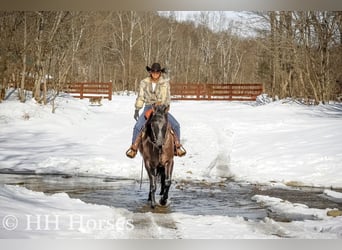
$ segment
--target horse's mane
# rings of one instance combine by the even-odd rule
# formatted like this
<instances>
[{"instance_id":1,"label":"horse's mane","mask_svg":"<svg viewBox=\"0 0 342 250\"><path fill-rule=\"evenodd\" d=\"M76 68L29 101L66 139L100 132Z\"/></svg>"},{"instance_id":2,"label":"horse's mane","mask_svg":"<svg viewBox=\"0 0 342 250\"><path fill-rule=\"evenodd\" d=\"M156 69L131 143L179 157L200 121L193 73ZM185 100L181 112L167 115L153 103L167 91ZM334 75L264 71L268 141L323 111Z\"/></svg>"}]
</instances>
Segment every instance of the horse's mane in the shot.
<instances>
[{"instance_id":1,"label":"horse's mane","mask_svg":"<svg viewBox=\"0 0 342 250\"><path fill-rule=\"evenodd\" d=\"M167 112L167 108L169 108L165 105L156 105L154 108L154 115L157 116L164 116Z\"/></svg>"}]
</instances>

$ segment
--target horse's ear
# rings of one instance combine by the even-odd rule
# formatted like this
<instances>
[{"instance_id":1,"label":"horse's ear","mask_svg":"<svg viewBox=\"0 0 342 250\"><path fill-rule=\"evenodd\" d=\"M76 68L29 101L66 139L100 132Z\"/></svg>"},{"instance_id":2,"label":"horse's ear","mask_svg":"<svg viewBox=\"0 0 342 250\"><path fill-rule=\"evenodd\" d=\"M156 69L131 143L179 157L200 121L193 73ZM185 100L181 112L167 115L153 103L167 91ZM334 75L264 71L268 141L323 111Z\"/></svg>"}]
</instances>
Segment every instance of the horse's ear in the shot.
<instances>
[{"instance_id":1,"label":"horse's ear","mask_svg":"<svg viewBox=\"0 0 342 250\"><path fill-rule=\"evenodd\" d=\"M161 107L161 102L157 102L152 104L152 108L155 112L160 105Z\"/></svg>"},{"instance_id":2,"label":"horse's ear","mask_svg":"<svg viewBox=\"0 0 342 250\"><path fill-rule=\"evenodd\" d=\"M169 110L169 105L164 105L166 104L162 105L162 109L163 113L167 113Z\"/></svg>"},{"instance_id":3,"label":"horse's ear","mask_svg":"<svg viewBox=\"0 0 342 250\"><path fill-rule=\"evenodd\" d=\"M170 106L171 105L165 105L165 113L169 112Z\"/></svg>"}]
</instances>

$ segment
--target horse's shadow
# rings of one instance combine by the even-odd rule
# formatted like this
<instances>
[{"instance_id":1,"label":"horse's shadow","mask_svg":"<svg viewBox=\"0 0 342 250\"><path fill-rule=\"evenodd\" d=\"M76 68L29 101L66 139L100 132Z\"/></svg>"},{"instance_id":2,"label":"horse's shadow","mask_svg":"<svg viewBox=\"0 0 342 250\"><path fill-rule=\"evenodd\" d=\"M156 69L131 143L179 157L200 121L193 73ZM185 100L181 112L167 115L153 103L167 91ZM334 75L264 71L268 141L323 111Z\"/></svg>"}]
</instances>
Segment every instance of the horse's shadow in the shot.
<instances>
[{"instance_id":1,"label":"horse's shadow","mask_svg":"<svg viewBox=\"0 0 342 250\"><path fill-rule=\"evenodd\" d=\"M153 213L164 214L168 214L172 212L172 210L170 206L171 202L168 201L166 205L161 205L158 203L157 202L154 208L151 208L150 204L148 203L145 204L141 207L137 209L137 212L144 213L152 212Z\"/></svg>"}]
</instances>

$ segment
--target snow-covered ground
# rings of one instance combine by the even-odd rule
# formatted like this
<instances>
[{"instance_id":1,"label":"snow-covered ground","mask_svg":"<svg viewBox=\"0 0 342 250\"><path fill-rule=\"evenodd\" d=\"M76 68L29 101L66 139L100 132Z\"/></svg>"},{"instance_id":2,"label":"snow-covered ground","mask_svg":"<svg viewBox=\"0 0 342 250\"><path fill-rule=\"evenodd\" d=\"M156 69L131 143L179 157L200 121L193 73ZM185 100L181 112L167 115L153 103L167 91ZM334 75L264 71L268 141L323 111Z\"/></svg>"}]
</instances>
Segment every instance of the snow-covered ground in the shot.
<instances>
[{"instance_id":1,"label":"snow-covered ground","mask_svg":"<svg viewBox=\"0 0 342 250\"><path fill-rule=\"evenodd\" d=\"M340 200L342 194L329 189L342 187L342 104L307 106L288 100L267 103L255 102L218 102L172 101L170 112L181 122L182 143L189 153L184 157L175 159L174 179L215 181L230 177L238 180L269 185L275 185L286 188L286 185L316 186L325 188L324 194ZM214 216L193 216L180 213L163 214L151 213L133 213L124 209L84 203L63 193L51 195L32 191L20 186L1 185L0 190L0 238L224 238L274 238L283 237L306 238L342 238L342 216L336 217L327 216L327 210L309 208L302 204L294 204L275 197L254 196L255 201L269 205L273 210L302 215L311 219L286 223L277 222L268 218L262 221L247 221L240 217ZM140 179L141 156L129 160L124 154L131 142L135 96L126 94L114 95L112 101L102 100L103 106L90 105L89 100L78 100L66 95L58 98L56 113L52 114L50 105L42 106L30 99L24 104L16 101L14 93L0 105L0 170L11 172L57 173L84 176L122 177ZM134 226L136 221L142 221L143 228Z\"/></svg>"}]
</instances>

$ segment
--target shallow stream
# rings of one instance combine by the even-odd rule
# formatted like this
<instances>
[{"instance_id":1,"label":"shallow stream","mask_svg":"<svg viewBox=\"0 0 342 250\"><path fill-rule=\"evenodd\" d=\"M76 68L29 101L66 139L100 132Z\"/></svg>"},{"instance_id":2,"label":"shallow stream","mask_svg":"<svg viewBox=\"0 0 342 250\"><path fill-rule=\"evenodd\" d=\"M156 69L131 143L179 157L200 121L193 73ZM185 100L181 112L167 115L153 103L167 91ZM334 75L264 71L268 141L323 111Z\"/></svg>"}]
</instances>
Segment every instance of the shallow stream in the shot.
<instances>
[{"instance_id":1,"label":"shallow stream","mask_svg":"<svg viewBox=\"0 0 342 250\"><path fill-rule=\"evenodd\" d=\"M209 215L240 216L246 219L259 220L268 217L278 221L288 221L308 219L301 216L296 217L283 214L276 214L266 207L252 200L252 197L257 194L280 198L291 202L304 204L311 208L318 208L322 209L329 208L336 208L342 211L342 201L338 199L334 199L323 194L323 189L319 188L276 188L269 186L256 185L229 180L211 183L204 181L195 181L180 180L173 182L169 193L171 204L163 208L158 206L153 212L160 213L170 213L177 212L194 215ZM141 182L133 179L111 178L87 177L60 175L15 174L14 174L0 174L0 184L20 185L32 190L47 193L52 193L65 192L72 198L76 198L88 203L110 206L127 209L133 212L145 212L152 211L149 207L147 199L149 184L147 180Z\"/></svg>"}]
</instances>

